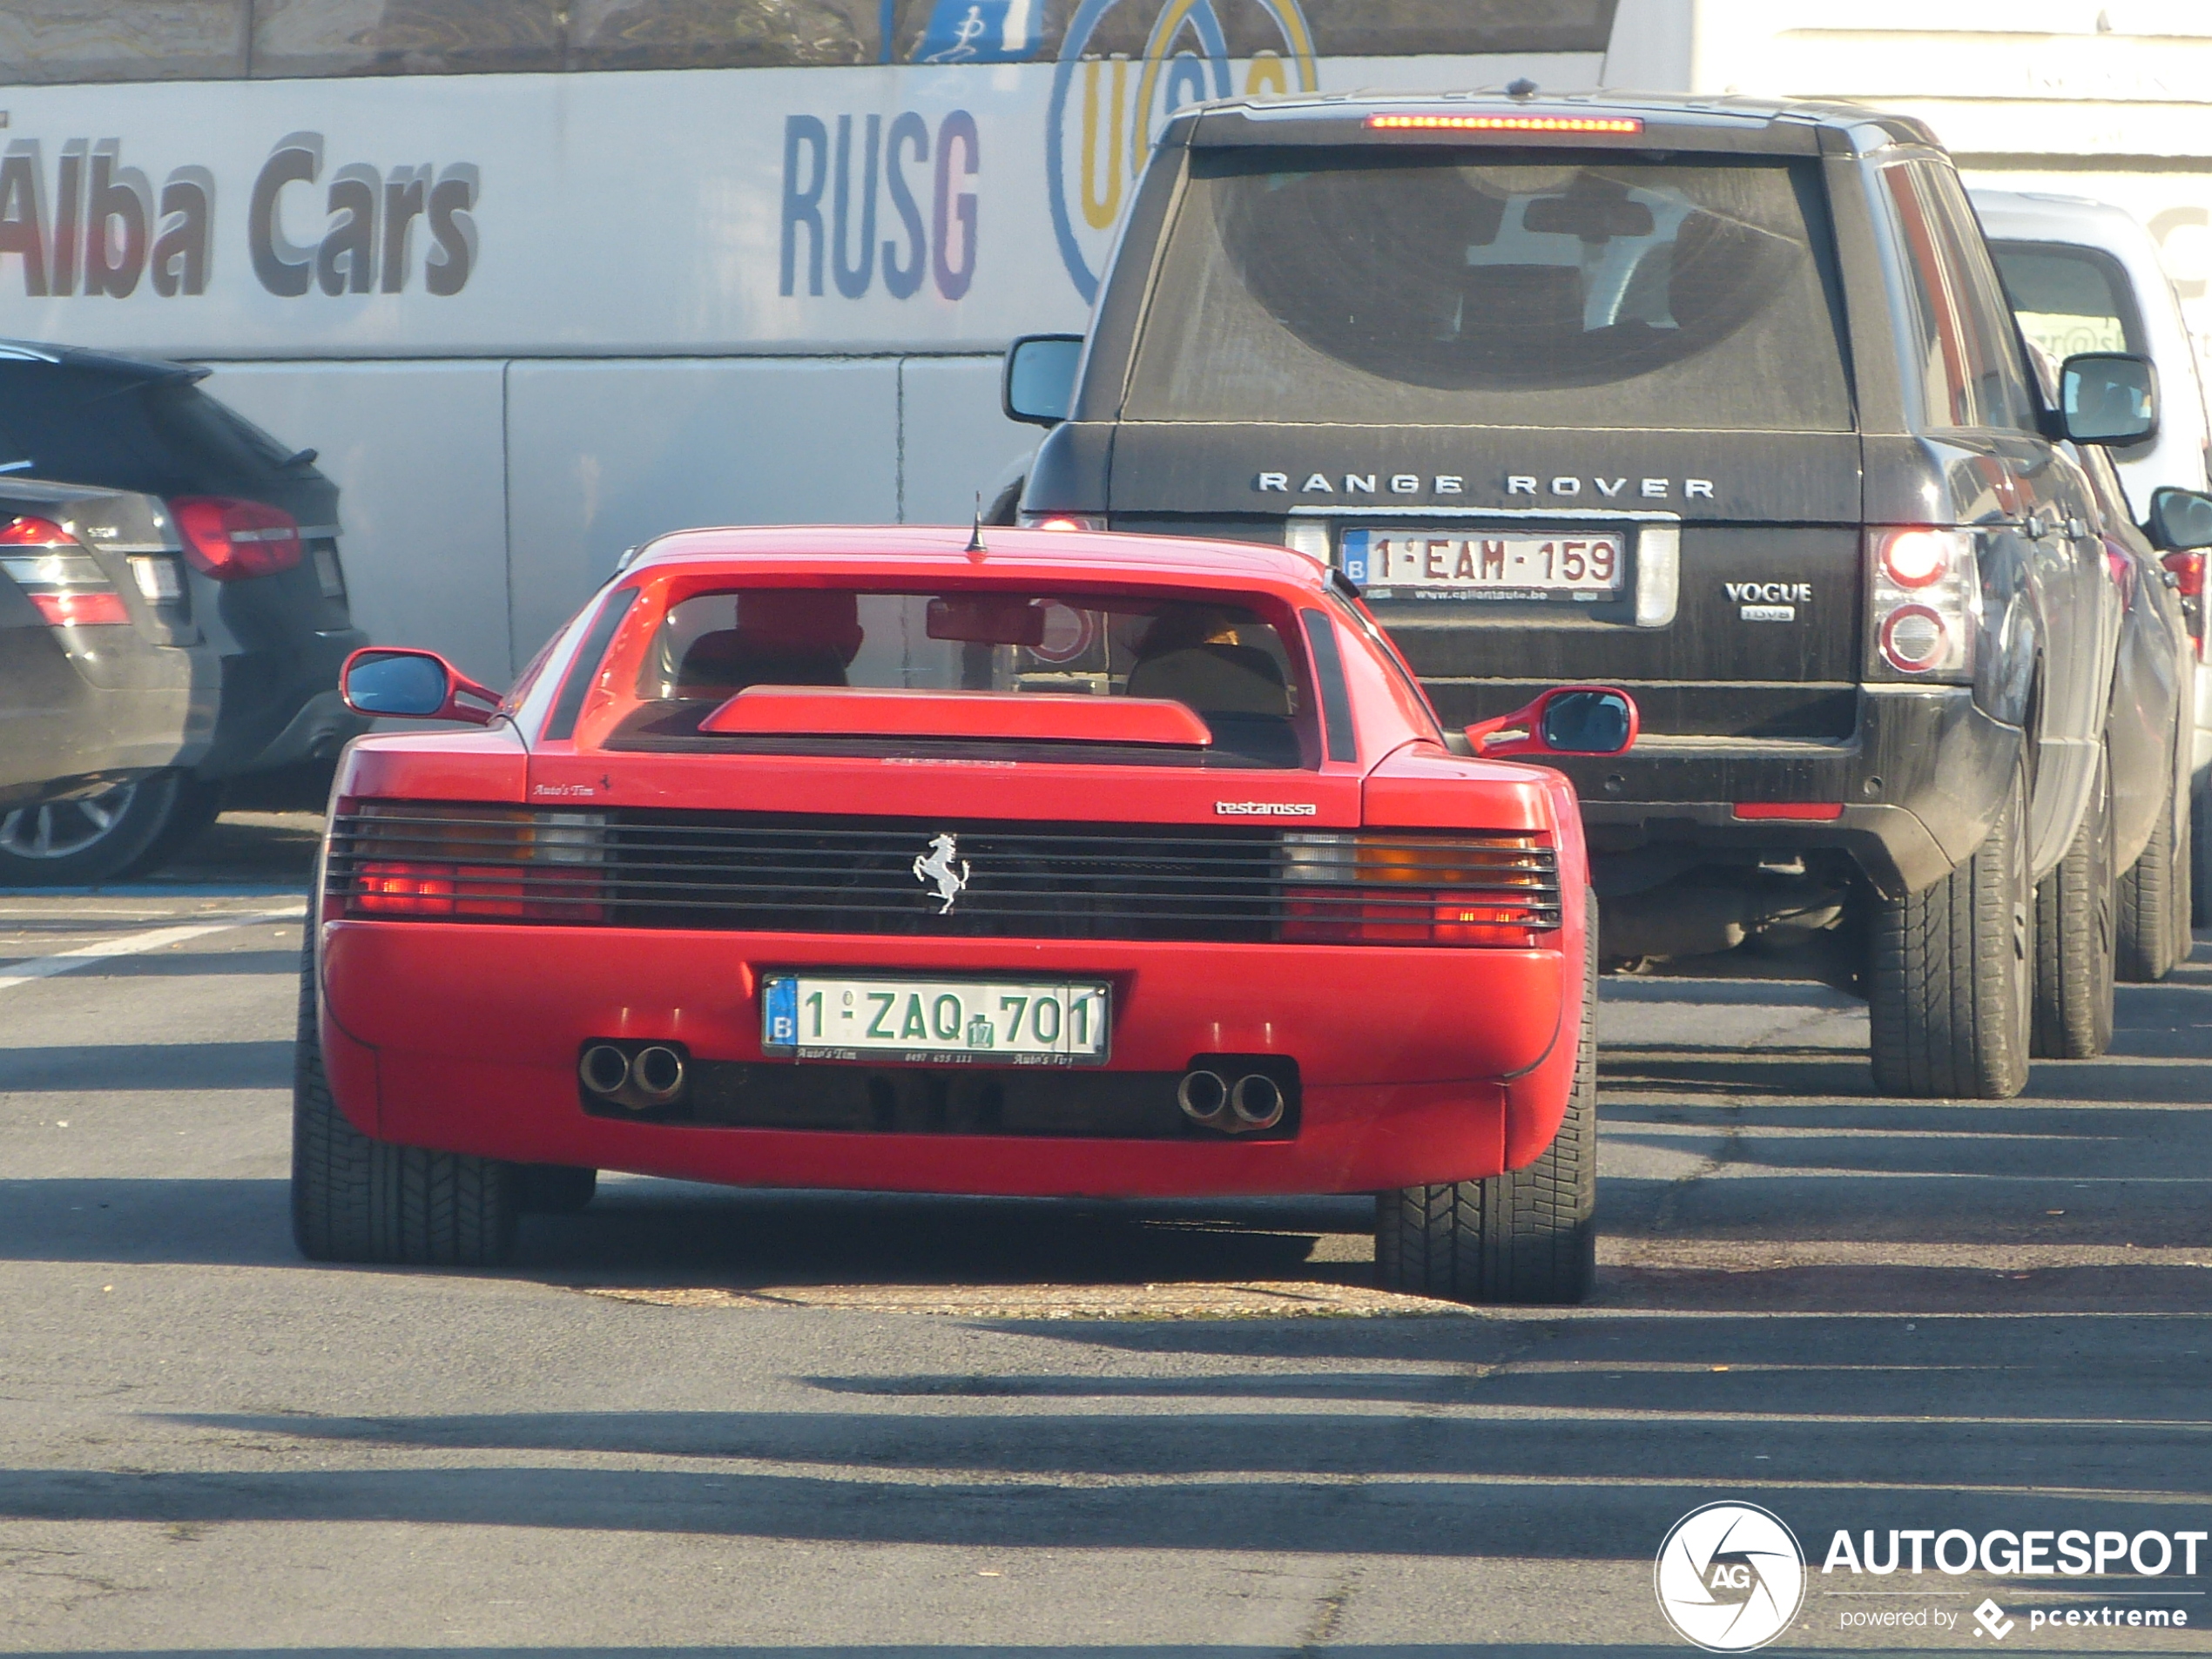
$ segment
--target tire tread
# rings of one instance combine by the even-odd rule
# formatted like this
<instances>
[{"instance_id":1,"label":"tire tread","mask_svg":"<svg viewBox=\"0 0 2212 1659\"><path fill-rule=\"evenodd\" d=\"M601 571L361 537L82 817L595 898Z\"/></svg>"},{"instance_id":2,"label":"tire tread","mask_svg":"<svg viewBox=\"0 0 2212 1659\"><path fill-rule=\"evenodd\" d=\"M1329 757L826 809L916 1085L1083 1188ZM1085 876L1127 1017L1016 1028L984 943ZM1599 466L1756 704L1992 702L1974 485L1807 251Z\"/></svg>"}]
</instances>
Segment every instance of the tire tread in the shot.
<instances>
[{"instance_id":1,"label":"tire tread","mask_svg":"<svg viewBox=\"0 0 2212 1659\"><path fill-rule=\"evenodd\" d=\"M390 1143L363 1134L345 1117L330 1094L320 1049L312 937L303 950L295 1051L292 1206L294 1241L303 1256L320 1261L489 1267L502 1262L512 1245L519 1209L513 1167L496 1159Z\"/></svg>"},{"instance_id":2,"label":"tire tread","mask_svg":"<svg viewBox=\"0 0 2212 1659\"><path fill-rule=\"evenodd\" d=\"M1596 1162L1595 905L1591 900L1582 1019L1578 1028L1576 1068L1568 1112L1552 1144L1528 1167L1483 1179L1413 1187L1377 1194L1376 1258L1378 1283L1387 1289L1466 1302L1565 1305L1586 1299L1595 1278Z\"/></svg>"}]
</instances>

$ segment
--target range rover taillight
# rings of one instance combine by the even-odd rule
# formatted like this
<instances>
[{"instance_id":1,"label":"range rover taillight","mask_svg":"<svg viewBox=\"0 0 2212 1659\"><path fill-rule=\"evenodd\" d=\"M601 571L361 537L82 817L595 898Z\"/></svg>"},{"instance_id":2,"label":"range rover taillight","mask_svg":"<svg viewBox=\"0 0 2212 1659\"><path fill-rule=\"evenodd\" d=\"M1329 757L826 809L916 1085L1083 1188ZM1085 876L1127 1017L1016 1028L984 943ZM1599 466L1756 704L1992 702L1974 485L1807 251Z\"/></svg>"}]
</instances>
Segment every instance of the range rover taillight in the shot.
<instances>
[{"instance_id":1,"label":"range rover taillight","mask_svg":"<svg viewBox=\"0 0 2212 1659\"><path fill-rule=\"evenodd\" d=\"M1974 531L1961 529L1928 526L1871 527L1865 535L1869 582L1869 674L1874 679L1965 682L1972 678L1975 636L1980 621L1980 594Z\"/></svg>"}]
</instances>

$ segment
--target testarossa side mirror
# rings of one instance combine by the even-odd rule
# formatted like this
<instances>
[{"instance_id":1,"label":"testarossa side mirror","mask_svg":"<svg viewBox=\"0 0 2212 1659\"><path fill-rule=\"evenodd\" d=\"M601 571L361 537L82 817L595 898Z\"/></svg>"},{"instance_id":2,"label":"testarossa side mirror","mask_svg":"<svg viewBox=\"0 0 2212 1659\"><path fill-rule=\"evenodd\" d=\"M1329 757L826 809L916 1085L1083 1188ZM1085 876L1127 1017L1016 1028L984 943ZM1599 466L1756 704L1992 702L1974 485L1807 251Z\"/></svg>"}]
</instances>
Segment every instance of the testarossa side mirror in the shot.
<instances>
[{"instance_id":1,"label":"testarossa side mirror","mask_svg":"<svg viewBox=\"0 0 2212 1659\"><path fill-rule=\"evenodd\" d=\"M1632 697L1617 688L1597 686L1554 687L1518 711L1467 726L1465 735L1471 751L1479 757L1498 759L1551 754L1617 754L1631 748L1640 731L1640 712Z\"/></svg>"}]
</instances>

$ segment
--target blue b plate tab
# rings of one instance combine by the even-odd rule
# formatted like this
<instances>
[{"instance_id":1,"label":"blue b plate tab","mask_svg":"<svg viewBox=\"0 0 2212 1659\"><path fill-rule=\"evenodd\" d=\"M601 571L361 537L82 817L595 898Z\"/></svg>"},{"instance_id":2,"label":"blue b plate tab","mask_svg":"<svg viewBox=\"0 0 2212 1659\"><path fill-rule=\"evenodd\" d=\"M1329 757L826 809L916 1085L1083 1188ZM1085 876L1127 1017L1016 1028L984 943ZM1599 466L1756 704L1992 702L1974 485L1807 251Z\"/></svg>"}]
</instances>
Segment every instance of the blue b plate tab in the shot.
<instances>
[{"instance_id":1,"label":"blue b plate tab","mask_svg":"<svg viewBox=\"0 0 2212 1659\"><path fill-rule=\"evenodd\" d=\"M1370 566L1369 556L1372 532L1365 529L1346 529L1342 534L1340 546L1340 567L1345 577L1355 585L1364 587L1370 581Z\"/></svg>"},{"instance_id":2,"label":"blue b plate tab","mask_svg":"<svg viewBox=\"0 0 2212 1659\"><path fill-rule=\"evenodd\" d=\"M765 979L763 989L764 1017L764 1045L779 1048L796 1047L798 1036L798 981L793 976L779 975Z\"/></svg>"}]
</instances>

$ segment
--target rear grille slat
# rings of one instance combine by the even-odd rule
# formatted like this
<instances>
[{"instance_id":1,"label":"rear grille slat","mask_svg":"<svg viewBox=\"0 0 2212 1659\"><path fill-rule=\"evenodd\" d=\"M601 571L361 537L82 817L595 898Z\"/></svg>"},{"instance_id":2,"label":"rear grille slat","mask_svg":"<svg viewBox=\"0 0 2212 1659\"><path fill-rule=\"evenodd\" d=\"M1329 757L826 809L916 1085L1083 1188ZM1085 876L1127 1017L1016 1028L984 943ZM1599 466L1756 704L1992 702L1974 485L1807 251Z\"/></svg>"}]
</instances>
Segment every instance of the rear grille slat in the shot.
<instances>
[{"instance_id":1,"label":"rear grille slat","mask_svg":"<svg viewBox=\"0 0 2212 1659\"><path fill-rule=\"evenodd\" d=\"M654 812L553 813L377 802L334 821L326 890L360 914L382 914L400 907L362 902L368 880L388 870L448 869L460 919L538 921L629 927L912 936L1262 942L1312 936L1316 921L1357 915L1383 943L1404 926L1426 927L1440 888L1460 907L1493 907L1512 925L1541 934L1561 925L1555 852L1521 834L1361 833L1362 860L1379 848L1393 879L1358 879L1279 830L1252 826L1071 828L1044 825ZM948 914L936 885L914 871L940 833L956 837L955 863L967 875Z\"/></svg>"}]
</instances>

